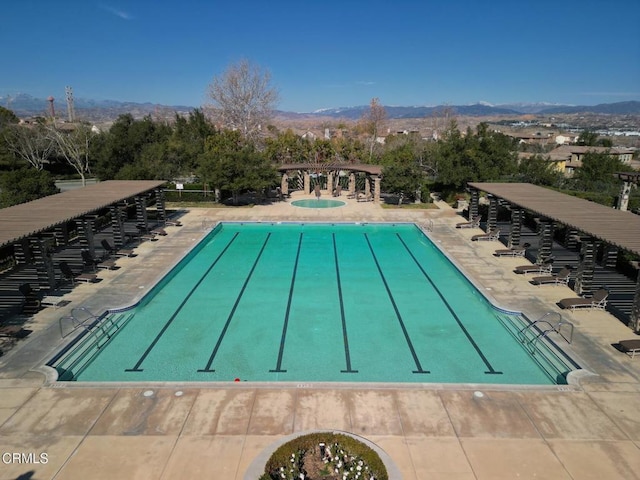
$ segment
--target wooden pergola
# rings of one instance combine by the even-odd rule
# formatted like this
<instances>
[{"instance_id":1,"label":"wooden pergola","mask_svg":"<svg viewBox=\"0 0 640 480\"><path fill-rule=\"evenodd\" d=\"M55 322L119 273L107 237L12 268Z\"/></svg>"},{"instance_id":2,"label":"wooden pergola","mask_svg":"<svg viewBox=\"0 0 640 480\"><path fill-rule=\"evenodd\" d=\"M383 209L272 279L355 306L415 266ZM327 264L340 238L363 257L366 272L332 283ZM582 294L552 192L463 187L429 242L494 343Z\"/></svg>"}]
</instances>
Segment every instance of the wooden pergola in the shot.
<instances>
[{"instance_id":1,"label":"wooden pergola","mask_svg":"<svg viewBox=\"0 0 640 480\"><path fill-rule=\"evenodd\" d=\"M581 239L580 263L577 272L574 290L579 294L591 293L598 245L605 244L605 265L615 267L619 249L640 256L640 217L630 212L611 208L593 202L527 183L468 183L471 190L471 200L469 210L470 219L477 216L480 192L486 192L489 197L489 208L487 222L488 230L496 227L499 204L507 205L511 211L511 227L508 242L509 246L519 245L521 226L526 211L539 217L539 232L540 240L537 260L542 261L551 254L554 228L558 224L567 227L567 243L576 242L576 237ZM640 275L638 277L629 326L636 332L640 330Z\"/></svg>"},{"instance_id":2,"label":"wooden pergola","mask_svg":"<svg viewBox=\"0 0 640 480\"><path fill-rule=\"evenodd\" d=\"M378 165L360 164L348 164L300 163L298 164L286 164L278 166L278 171L282 174L281 189L284 195L289 194L289 179L296 175L301 181L299 188L303 190L305 194L310 194L312 190L312 177L319 174L326 175L327 179L326 190L331 193L342 177L348 177L347 189L350 194L356 193L356 174L363 173L367 176L364 184L363 193L368 196L373 190L373 199L376 203L380 201L380 184L382 176L382 167Z\"/></svg>"},{"instance_id":3,"label":"wooden pergola","mask_svg":"<svg viewBox=\"0 0 640 480\"><path fill-rule=\"evenodd\" d=\"M0 248L13 245L16 264L27 263L35 264L38 274L38 283L41 288L52 288L56 285L52 259L49 254L49 242L54 241L59 245L65 245L69 241L67 228L70 222L75 222L78 228L79 242L93 254L94 250L93 238L97 213L106 209L110 211L113 240L116 247L123 246L125 235L123 214L128 206L135 205L137 223L148 227L147 204L153 195L158 213L159 220L165 220L165 201L163 185L166 181L107 181L49 196L0 210Z\"/></svg>"}]
</instances>

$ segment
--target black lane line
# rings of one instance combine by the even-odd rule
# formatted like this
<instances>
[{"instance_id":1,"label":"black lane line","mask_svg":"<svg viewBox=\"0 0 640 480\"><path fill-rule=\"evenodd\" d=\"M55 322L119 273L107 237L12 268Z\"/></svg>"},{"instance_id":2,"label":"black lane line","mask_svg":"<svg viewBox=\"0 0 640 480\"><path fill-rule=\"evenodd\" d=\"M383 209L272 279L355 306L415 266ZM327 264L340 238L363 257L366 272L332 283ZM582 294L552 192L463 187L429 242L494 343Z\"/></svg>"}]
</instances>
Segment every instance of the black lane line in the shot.
<instances>
[{"instance_id":1,"label":"black lane line","mask_svg":"<svg viewBox=\"0 0 640 480\"><path fill-rule=\"evenodd\" d=\"M377 268L383 282L389 298L392 304L401 327L412 356L416 365L417 369L412 372L413 373L429 374L431 372L427 370L423 370L418 357L416 353L405 325L389 286L370 242L367 233L364 233L364 235Z\"/></svg>"},{"instance_id":2,"label":"black lane line","mask_svg":"<svg viewBox=\"0 0 640 480\"><path fill-rule=\"evenodd\" d=\"M483 372L486 374L503 374L503 372L495 370L490 363L462 322L443 295L411 251L398 232L396 235L425 277L434 289L452 315L462 331L487 367L488 371Z\"/></svg>"},{"instance_id":3,"label":"black lane line","mask_svg":"<svg viewBox=\"0 0 640 480\"><path fill-rule=\"evenodd\" d=\"M276 368L269 370L269 372L276 373L283 373L287 371L281 368L288 324L293 294L297 271L303 236L303 233L300 233L294 267L290 286L288 302L285 315L279 351Z\"/></svg>"},{"instance_id":4,"label":"black lane line","mask_svg":"<svg viewBox=\"0 0 640 480\"><path fill-rule=\"evenodd\" d=\"M165 332L187 302L191 296L206 277L235 240L239 234L237 231L232 238L200 279L191 290L178 307L171 317L165 324L158 334L140 358L133 368L124 370L127 372L139 372L144 371L140 367L148 355Z\"/></svg>"},{"instance_id":5,"label":"black lane line","mask_svg":"<svg viewBox=\"0 0 640 480\"><path fill-rule=\"evenodd\" d=\"M335 235L335 233L332 233L332 238L333 244L335 265L340 309L342 325L343 338L345 353L346 369L341 371L341 373L358 373L358 370L352 370L351 365L349 346L344 309L343 297L342 293L340 273L337 249Z\"/></svg>"},{"instance_id":6,"label":"black lane line","mask_svg":"<svg viewBox=\"0 0 640 480\"><path fill-rule=\"evenodd\" d=\"M215 372L215 369L211 369L211 366L215 358L231 321L240 302L246 288L259 261L270 238L271 233L268 233L264 242L254 262L250 271L247 276L227 319L205 368L196 370L199 372Z\"/></svg>"}]
</instances>

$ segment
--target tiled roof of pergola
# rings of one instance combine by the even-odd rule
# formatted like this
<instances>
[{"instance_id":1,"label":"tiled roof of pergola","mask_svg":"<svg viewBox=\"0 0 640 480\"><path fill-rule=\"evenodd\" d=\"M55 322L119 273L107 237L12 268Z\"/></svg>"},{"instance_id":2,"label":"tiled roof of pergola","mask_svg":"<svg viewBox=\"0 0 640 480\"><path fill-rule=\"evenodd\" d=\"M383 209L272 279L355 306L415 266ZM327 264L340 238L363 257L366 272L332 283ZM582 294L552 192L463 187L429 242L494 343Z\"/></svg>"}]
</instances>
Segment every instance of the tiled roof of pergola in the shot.
<instances>
[{"instance_id":1,"label":"tiled roof of pergola","mask_svg":"<svg viewBox=\"0 0 640 480\"><path fill-rule=\"evenodd\" d=\"M300 163L298 164L285 164L277 167L278 171L283 172L295 170L329 171L338 170L359 171L373 175L382 175L382 167L378 165L362 164L333 164L311 163Z\"/></svg>"},{"instance_id":2,"label":"tiled roof of pergola","mask_svg":"<svg viewBox=\"0 0 640 480\"><path fill-rule=\"evenodd\" d=\"M164 185L166 181L121 181L111 180L45 197L29 202L5 208L0 210L0 246L11 244L19 240L51 229L56 226L99 210L121 201L147 192Z\"/></svg>"},{"instance_id":3,"label":"tiled roof of pergola","mask_svg":"<svg viewBox=\"0 0 640 480\"><path fill-rule=\"evenodd\" d=\"M538 215L548 218L622 249L640 255L640 216L627 211L622 211L535 185L524 183L469 183L470 187L485 192Z\"/></svg>"}]
</instances>

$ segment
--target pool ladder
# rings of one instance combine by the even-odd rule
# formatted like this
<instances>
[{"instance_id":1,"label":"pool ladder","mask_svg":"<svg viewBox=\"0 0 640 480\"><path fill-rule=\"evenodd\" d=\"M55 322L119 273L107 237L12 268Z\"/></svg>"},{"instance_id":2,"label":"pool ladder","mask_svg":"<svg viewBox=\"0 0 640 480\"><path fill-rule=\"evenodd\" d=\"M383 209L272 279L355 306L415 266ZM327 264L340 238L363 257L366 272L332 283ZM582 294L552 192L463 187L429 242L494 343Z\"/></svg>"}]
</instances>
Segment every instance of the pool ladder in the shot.
<instances>
[{"instance_id":1,"label":"pool ladder","mask_svg":"<svg viewBox=\"0 0 640 480\"><path fill-rule=\"evenodd\" d=\"M548 336L548 334L554 332L561 336L567 343L571 344L574 330L574 325L569 321L564 319L560 313L556 312L548 312L535 321L519 330L518 335L522 343L534 348L537 341L541 338ZM569 329L569 335L567 338L562 332L562 327L566 325ZM536 334L528 339L527 332L532 331ZM553 324L551 317L557 317L557 321Z\"/></svg>"},{"instance_id":2,"label":"pool ladder","mask_svg":"<svg viewBox=\"0 0 640 480\"><path fill-rule=\"evenodd\" d=\"M88 334L99 331L103 334L94 333L95 348L100 349L104 344L100 346L100 340L106 338L107 342L115 332L120 328L117 322L114 321L114 315L109 315L102 318L94 314L85 307L77 307L72 309L70 315L60 318L59 322L61 337L65 337L63 330L63 320L70 320L73 326L73 330L79 327L84 328ZM115 331L110 332L108 331L115 326ZM109 322L111 327L104 328Z\"/></svg>"}]
</instances>

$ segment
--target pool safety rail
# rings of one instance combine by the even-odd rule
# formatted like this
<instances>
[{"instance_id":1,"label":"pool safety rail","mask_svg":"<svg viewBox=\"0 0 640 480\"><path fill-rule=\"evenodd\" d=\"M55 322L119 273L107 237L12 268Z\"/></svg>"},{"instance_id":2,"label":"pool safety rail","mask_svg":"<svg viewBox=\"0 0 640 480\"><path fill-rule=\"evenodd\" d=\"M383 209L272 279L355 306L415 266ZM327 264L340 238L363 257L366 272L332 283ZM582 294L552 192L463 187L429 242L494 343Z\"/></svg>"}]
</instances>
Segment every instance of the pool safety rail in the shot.
<instances>
[{"instance_id":1,"label":"pool safety rail","mask_svg":"<svg viewBox=\"0 0 640 480\"><path fill-rule=\"evenodd\" d=\"M202 231L206 232L209 231L213 230L218 224L218 222L212 219L207 217L202 220Z\"/></svg>"},{"instance_id":2,"label":"pool safety rail","mask_svg":"<svg viewBox=\"0 0 640 480\"><path fill-rule=\"evenodd\" d=\"M537 342L540 338L544 338L550 333L556 333L568 343L571 344L573 336L574 326L571 322L565 320L559 312L548 312L535 321L520 330L520 341L524 344L529 343L529 344ZM565 330L568 330L568 338L563 332L561 327L566 326ZM552 318L556 316L556 322L552 324ZM532 332L532 335L527 335L528 332Z\"/></svg>"},{"instance_id":3,"label":"pool safety rail","mask_svg":"<svg viewBox=\"0 0 640 480\"><path fill-rule=\"evenodd\" d=\"M503 315L495 315L503 325L529 353L534 360L556 384L566 383L566 377L570 371L583 368L575 361L550 338L549 334L554 333L570 344L572 340L574 326L557 312L549 312L532 322L523 316Z\"/></svg>"},{"instance_id":4,"label":"pool safety rail","mask_svg":"<svg viewBox=\"0 0 640 480\"><path fill-rule=\"evenodd\" d=\"M50 366L54 366L58 372L58 381L71 381L76 379L78 374L91 363L91 361L99 352L121 329L133 316L133 314L115 313L106 313L100 316L95 315L85 307L77 307L72 310L71 314L60 319L60 331L63 338L79 328L84 329L64 350L47 364ZM63 325L65 322L71 324L72 329L65 333Z\"/></svg>"}]
</instances>

